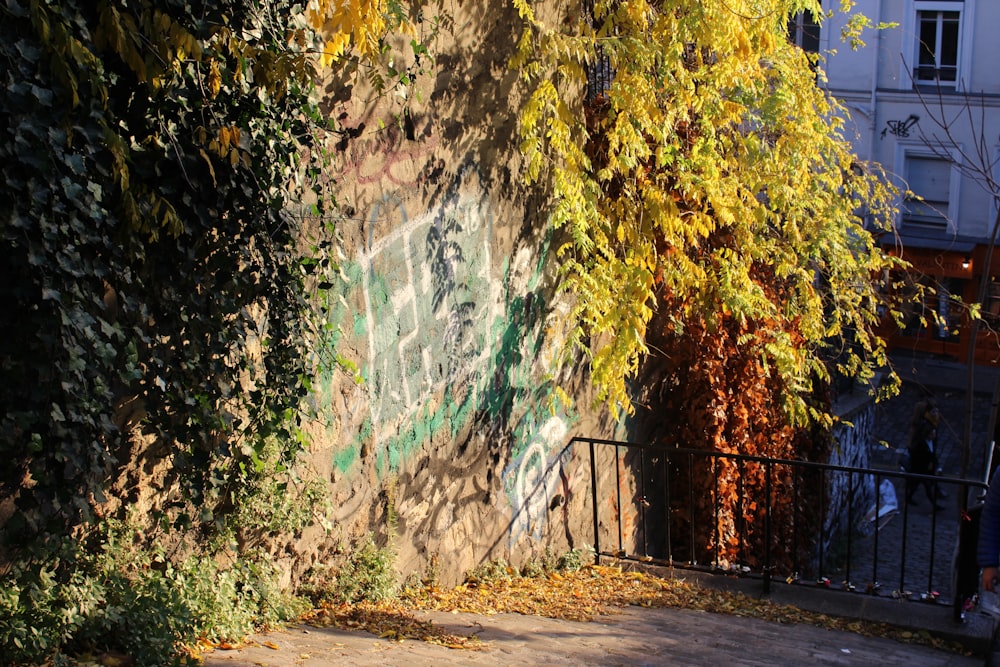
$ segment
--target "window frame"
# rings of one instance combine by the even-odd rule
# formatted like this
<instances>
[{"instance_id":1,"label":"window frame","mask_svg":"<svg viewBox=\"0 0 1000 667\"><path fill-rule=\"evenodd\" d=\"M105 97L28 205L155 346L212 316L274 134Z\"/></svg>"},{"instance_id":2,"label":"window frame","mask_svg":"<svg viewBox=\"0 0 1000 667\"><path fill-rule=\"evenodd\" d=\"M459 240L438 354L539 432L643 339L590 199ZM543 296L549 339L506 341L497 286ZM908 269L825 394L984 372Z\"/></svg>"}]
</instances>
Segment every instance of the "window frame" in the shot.
<instances>
[{"instance_id":1,"label":"window frame","mask_svg":"<svg viewBox=\"0 0 1000 667\"><path fill-rule=\"evenodd\" d=\"M822 50L822 41L823 33L822 26L819 19L808 10L801 10L789 18L788 25L788 33L789 41L800 48L807 53L819 54ZM809 48L804 44L807 33L811 29L815 30L815 47L809 44Z\"/></svg>"},{"instance_id":2,"label":"window frame","mask_svg":"<svg viewBox=\"0 0 1000 667\"><path fill-rule=\"evenodd\" d=\"M948 194L948 208L945 214L945 223L942 227L914 222L907 223L905 197L901 199L896 225L897 230L903 233L916 230L937 231L948 236L958 235L959 208L962 176L960 167L961 145L949 151L950 159L922 144L900 144L897 148L896 164L902 181L902 191L908 190L910 180L909 167L911 159L926 159L939 160L948 164L949 171ZM918 196L921 192L914 191Z\"/></svg>"},{"instance_id":3,"label":"window frame","mask_svg":"<svg viewBox=\"0 0 1000 667\"><path fill-rule=\"evenodd\" d=\"M905 39L909 39L909 44L904 44L905 63L907 71L900 81L901 89L914 88L939 87L944 90L966 91L972 60L972 39L976 0L907 0L907 10L903 35ZM959 12L956 54L956 72L955 81L940 81L936 79L916 79L921 48L920 37L920 24L917 17L919 12ZM935 54L938 63L940 58Z\"/></svg>"},{"instance_id":4,"label":"window frame","mask_svg":"<svg viewBox=\"0 0 1000 667\"><path fill-rule=\"evenodd\" d=\"M919 9L916 15L916 25L917 39L913 78L916 84L951 86L956 85L959 77L959 56L961 40L961 12L954 10L933 10ZM946 26L950 28L953 23L955 32L954 42L949 49L944 48L947 41L945 32ZM935 34L933 40L923 40L924 28L929 23ZM923 76L926 71L933 73L929 78ZM932 62L926 63L924 58L929 55ZM945 64L945 58L955 64ZM951 75L949 79L946 73Z\"/></svg>"}]
</instances>

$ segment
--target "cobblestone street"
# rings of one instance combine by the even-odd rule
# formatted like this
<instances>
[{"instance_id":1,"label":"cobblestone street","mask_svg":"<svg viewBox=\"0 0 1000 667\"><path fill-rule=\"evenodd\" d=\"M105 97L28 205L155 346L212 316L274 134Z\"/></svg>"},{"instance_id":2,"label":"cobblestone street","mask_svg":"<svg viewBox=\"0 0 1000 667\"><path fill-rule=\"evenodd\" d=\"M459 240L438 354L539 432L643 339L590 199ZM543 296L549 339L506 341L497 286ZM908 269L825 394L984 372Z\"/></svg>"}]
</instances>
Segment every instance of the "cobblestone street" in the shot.
<instances>
[{"instance_id":1,"label":"cobblestone street","mask_svg":"<svg viewBox=\"0 0 1000 667\"><path fill-rule=\"evenodd\" d=\"M950 604L954 596L954 567L959 526L961 486L941 483L948 497L939 502L944 508L936 511L923 486L917 489L912 502L907 503L904 480L892 479L899 510L879 531L859 540L856 546L859 557L849 573L843 573L857 589L864 590L876 585L879 594L922 599ZM877 406L871 453L871 467L891 471L899 470L903 462L914 405L928 395L938 404L941 414L937 447L941 475L960 478L963 454L962 442L967 410L964 366L921 359L912 374L900 371L904 384L899 395ZM990 436L988 432L994 371L980 372L974 402L972 435L966 479L983 479ZM969 491L969 506L975 506L980 492ZM872 561L877 546L878 561Z\"/></svg>"}]
</instances>

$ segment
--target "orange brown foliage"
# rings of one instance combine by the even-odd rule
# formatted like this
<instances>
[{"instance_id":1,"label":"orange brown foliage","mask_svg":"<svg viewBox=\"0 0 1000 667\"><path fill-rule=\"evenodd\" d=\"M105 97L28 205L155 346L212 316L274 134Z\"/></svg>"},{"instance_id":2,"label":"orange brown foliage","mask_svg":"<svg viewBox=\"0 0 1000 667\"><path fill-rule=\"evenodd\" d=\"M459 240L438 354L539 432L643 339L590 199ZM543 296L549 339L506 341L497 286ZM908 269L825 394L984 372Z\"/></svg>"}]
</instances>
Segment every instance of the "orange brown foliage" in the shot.
<instances>
[{"instance_id":1,"label":"orange brown foliage","mask_svg":"<svg viewBox=\"0 0 1000 667\"><path fill-rule=\"evenodd\" d=\"M681 311L675 299L665 294L658 305L658 314L650 331L650 348L654 351L644 364L642 386L646 388L645 404L658 420L657 441L664 445L734 454L796 460L824 461L830 446L829 434L819 426L809 430L791 428L781 407L781 393L786 390L774 372L766 366L765 339L758 324L721 314L711 323L696 315L684 320L682 328L670 315ZM819 506L819 479L809 480L785 467L774 467L769 500L765 491L765 471L760 463L719 459L715 468L708 462L679 463L669 472L686 481L691 474L696 491L691 497L685 489L672 490L671 507L680 508L674 515L673 535L690 535L691 508L696 518L694 551L699 562L759 567L764 537L763 521L768 502L771 510L771 563L777 569L790 572L807 557L812 545L804 543L818 517L808 508ZM769 290L778 291L783 287L762 267L754 273ZM819 403L829 402L827 389L813 397ZM788 333L796 337L794 318L787 323Z\"/></svg>"}]
</instances>

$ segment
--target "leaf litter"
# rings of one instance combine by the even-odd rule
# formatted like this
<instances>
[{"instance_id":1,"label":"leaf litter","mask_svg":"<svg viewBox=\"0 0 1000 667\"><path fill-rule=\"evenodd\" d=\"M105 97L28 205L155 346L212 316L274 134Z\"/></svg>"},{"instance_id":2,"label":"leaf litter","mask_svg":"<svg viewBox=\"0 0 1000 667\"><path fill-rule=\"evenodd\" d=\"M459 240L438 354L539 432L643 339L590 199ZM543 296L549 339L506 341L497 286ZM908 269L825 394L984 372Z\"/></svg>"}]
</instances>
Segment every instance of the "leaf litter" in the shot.
<instances>
[{"instance_id":1,"label":"leaf litter","mask_svg":"<svg viewBox=\"0 0 1000 667\"><path fill-rule=\"evenodd\" d=\"M668 579L611 565L586 565L575 571L550 571L534 576L514 576L483 579L470 577L461 585L448 589L430 585L406 589L398 599L380 603L326 604L307 614L303 621L314 626L366 631L380 638L397 641L418 640L458 649L482 650L488 646L475 635L455 634L415 616L418 611L464 612L485 615L513 613L576 621L590 621L601 615L613 614L628 606L686 609L754 618L785 624L803 624L929 646L958 653L968 653L962 645L938 638L925 631L911 631L887 624L827 615L736 593L716 590L680 579Z\"/></svg>"}]
</instances>

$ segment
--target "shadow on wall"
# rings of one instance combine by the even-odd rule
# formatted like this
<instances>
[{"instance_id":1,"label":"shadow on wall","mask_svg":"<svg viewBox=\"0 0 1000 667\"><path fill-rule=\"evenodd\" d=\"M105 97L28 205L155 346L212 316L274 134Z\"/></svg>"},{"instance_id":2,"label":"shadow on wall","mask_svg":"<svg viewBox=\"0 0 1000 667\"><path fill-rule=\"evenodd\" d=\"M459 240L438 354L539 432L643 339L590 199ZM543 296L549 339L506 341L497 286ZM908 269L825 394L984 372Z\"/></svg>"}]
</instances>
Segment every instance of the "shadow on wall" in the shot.
<instances>
[{"instance_id":1,"label":"shadow on wall","mask_svg":"<svg viewBox=\"0 0 1000 667\"><path fill-rule=\"evenodd\" d=\"M347 188L345 202L350 216L379 198L404 190L421 189L427 209L433 209L469 163L476 165L487 191L523 201L527 193L518 176L519 156L517 130L520 97L516 88L519 74L508 66L522 30L522 21L510 2L497 6L482 2L456 3L441 1L422 6L414 40L427 46L433 65L422 55L421 70L408 87L387 88L387 93L378 98L354 66L332 73L325 85L326 100L321 107L337 124L336 137L330 147L337 165L331 177ZM402 41L393 56L395 70L405 70L404 57L415 58ZM357 98L366 96L370 102L359 106Z\"/></svg>"},{"instance_id":2,"label":"shadow on wall","mask_svg":"<svg viewBox=\"0 0 1000 667\"><path fill-rule=\"evenodd\" d=\"M332 292L327 343L331 362L316 385L313 398L323 419L322 448L338 500L336 522L367 520L375 531L379 490L391 482L399 489L396 504L403 565L441 553L464 554L472 562L499 548L514 549L550 538L553 517L577 484L567 466L572 458L563 448L578 416L552 404L554 348L563 328L549 272L551 236L518 176L516 73L507 68L521 30L521 21L511 6L443 3L424 8L425 18L437 12L436 78L415 84L422 94L361 105L340 96L328 105L342 132L336 139L334 165L347 217L338 224L343 246L341 281ZM352 384L338 363L347 358L365 382Z\"/></svg>"}]
</instances>

